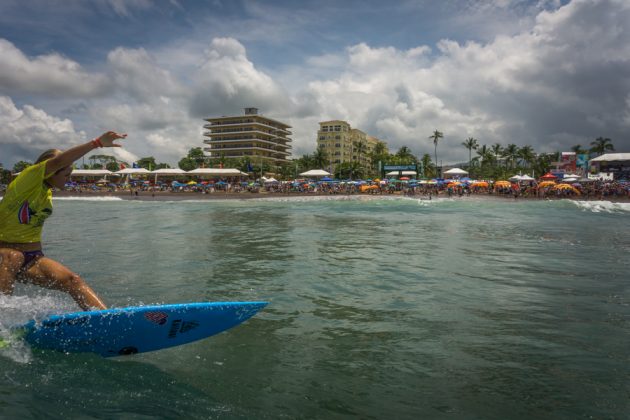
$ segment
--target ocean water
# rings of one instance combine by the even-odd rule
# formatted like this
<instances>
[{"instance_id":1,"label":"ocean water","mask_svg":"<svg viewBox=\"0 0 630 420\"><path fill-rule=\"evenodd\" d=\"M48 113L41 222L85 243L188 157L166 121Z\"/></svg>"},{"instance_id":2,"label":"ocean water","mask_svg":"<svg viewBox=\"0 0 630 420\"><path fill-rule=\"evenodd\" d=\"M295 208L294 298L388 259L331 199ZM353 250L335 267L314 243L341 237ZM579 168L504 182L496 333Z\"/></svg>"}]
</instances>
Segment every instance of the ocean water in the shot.
<instances>
[{"instance_id":1,"label":"ocean water","mask_svg":"<svg viewBox=\"0 0 630 420\"><path fill-rule=\"evenodd\" d=\"M348 199L318 198L228 201L127 201L112 199L56 199L54 214L45 227L45 252L80 273L110 306L201 301L266 300L270 306L244 324L207 340L153 353L110 359L88 354L66 354L34 349L17 339L0 352L0 419L122 418L268 419L289 418L438 419L629 418L630 408L630 203L496 200L474 198L431 200L359 197ZM66 295L21 285L13 297L0 296L0 335L8 338L7 329L28 319L78 309Z\"/></svg>"}]
</instances>

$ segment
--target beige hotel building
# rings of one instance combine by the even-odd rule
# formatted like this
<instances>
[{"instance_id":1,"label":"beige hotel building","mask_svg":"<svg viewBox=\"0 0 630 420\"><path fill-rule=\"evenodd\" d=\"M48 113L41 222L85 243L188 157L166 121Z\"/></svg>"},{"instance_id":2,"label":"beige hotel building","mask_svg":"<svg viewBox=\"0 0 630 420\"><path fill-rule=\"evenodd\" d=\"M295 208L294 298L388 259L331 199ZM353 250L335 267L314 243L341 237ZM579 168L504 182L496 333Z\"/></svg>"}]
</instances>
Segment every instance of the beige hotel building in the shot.
<instances>
[{"instance_id":1,"label":"beige hotel building","mask_svg":"<svg viewBox=\"0 0 630 420\"><path fill-rule=\"evenodd\" d=\"M385 143L375 137L369 135L358 129L353 129L348 122L338 120L319 122L319 129L317 133L317 147L322 149L327 157L329 164L329 171L334 172L337 166L342 163L356 161L360 162L362 166L368 166L370 163L369 155L374 149L379 142Z\"/></svg>"},{"instance_id":2,"label":"beige hotel building","mask_svg":"<svg viewBox=\"0 0 630 420\"><path fill-rule=\"evenodd\" d=\"M209 146L203 148L209 154L209 159L230 158L249 158L254 164L264 159L269 165L278 166L289 161L291 145L291 126L276 120L258 114L258 108L244 108L244 115L236 116L226 116L204 119L208 123L203 126L209 131L204 132L205 139L204 143Z\"/></svg>"}]
</instances>

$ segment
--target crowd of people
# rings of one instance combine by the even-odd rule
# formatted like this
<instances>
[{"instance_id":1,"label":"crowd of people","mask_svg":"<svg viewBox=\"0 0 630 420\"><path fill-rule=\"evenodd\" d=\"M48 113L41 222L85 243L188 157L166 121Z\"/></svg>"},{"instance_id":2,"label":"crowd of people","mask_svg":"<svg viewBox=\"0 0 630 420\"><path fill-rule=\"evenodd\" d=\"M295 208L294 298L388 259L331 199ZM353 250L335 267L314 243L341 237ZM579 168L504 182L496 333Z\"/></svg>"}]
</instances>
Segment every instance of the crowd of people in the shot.
<instances>
[{"instance_id":1,"label":"crowd of people","mask_svg":"<svg viewBox=\"0 0 630 420\"><path fill-rule=\"evenodd\" d=\"M164 182L136 181L120 184L97 184L84 180L66 184L64 190L79 193L111 193L137 195L141 193L194 193L205 194L228 193L232 194L247 193L304 194L337 194L341 195L364 194L374 195L389 194L432 197L437 196L451 197L477 195L492 195L501 197L551 199L556 198L605 199L619 199L630 198L630 183L614 181L592 181L579 183L545 182L530 181L526 182L488 181L461 182L457 180L433 181L422 181L393 179L387 180L371 180L323 181L303 179L267 182L262 180L248 181L227 178L207 181L176 181Z\"/></svg>"}]
</instances>

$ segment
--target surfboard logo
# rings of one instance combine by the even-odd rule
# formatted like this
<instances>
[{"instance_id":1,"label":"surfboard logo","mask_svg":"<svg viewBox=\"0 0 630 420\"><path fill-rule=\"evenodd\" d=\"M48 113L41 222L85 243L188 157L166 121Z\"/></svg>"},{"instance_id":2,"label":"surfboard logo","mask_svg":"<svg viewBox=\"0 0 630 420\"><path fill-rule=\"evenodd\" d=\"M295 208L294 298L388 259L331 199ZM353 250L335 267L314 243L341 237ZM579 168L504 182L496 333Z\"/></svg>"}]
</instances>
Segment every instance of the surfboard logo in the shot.
<instances>
[{"instance_id":1,"label":"surfboard logo","mask_svg":"<svg viewBox=\"0 0 630 420\"><path fill-rule=\"evenodd\" d=\"M26 199L22 205L19 210L18 213L18 220L20 224L29 224L32 214L33 216L33 212L29 207L29 203Z\"/></svg>"},{"instance_id":2,"label":"surfboard logo","mask_svg":"<svg viewBox=\"0 0 630 420\"><path fill-rule=\"evenodd\" d=\"M145 319L158 325L163 325L167 322L168 316L166 313L162 312L148 312L144 314L145 318Z\"/></svg>"},{"instance_id":3,"label":"surfboard logo","mask_svg":"<svg viewBox=\"0 0 630 420\"><path fill-rule=\"evenodd\" d=\"M180 319L175 319L171 324L169 331L168 338L175 338L178 333L184 333L198 327L200 323L193 321L183 321Z\"/></svg>"}]
</instances>

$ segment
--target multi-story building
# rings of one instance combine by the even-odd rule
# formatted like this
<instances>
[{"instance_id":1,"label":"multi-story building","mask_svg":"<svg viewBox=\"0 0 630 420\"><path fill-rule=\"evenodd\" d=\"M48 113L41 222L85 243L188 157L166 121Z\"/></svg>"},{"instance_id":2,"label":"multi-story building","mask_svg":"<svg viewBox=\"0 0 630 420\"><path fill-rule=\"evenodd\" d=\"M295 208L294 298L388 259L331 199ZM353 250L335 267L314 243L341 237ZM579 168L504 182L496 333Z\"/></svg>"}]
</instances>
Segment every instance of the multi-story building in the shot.
<instances>
[{"instance_id":1,"label":"multi-story building","mask_svg":"<svg viewBox=\"0 0 630 420\"><path fill-rule=\"evenodd\" d=\"M384 144L384 142L375 137L369 135L358 129L353 129L348 122L338 120L319 122L320 127L317 133L317 147L321 149L325 154L329 163L328 167L330 172L334 172L337 167L342 163L355 161L366 167L370 164L369 156L379 142Z\"/></svg>"},{"instance_id":2,"label":"multi-story building","mask_svg":"<svg viewBox=\"0 0 630 420\"><path fill-rule=\"evenodd\" d=\"M291 143L291 126L273 119L259 115L257 108L244 108L244 115L238 116L226 116L204 119L208 122L203 127L209 131L204 132L205 139L204 143L209 145L203 149L209 154L209 160L224 158L250 158L252 162L264 161L273 166L277 166L287 162L290 155Z\"/></svg>"}]
</instances>

